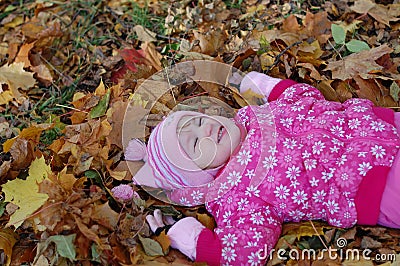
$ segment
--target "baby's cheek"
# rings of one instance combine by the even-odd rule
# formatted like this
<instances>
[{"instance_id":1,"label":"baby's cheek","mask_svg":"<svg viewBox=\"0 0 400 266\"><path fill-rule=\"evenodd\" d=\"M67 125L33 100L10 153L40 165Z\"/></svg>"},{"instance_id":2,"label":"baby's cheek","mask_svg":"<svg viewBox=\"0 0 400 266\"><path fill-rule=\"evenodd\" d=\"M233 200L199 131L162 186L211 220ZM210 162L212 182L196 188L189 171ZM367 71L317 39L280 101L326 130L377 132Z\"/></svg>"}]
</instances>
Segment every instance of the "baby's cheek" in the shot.
<instances>
[{"instance_id":1,"label":"baby's cheek","mask_svg":"<svg viewBox=\"0 0 400 266\"><path fill-rule=\"evenodd\" d=\"M210 165L213 161L217 153L217 147L214 141L210 138L203 138L199 143L199 150L200 152L198 156L195 160L196 163L202 168L204 168Z\"/></svg>"}]
</instances>

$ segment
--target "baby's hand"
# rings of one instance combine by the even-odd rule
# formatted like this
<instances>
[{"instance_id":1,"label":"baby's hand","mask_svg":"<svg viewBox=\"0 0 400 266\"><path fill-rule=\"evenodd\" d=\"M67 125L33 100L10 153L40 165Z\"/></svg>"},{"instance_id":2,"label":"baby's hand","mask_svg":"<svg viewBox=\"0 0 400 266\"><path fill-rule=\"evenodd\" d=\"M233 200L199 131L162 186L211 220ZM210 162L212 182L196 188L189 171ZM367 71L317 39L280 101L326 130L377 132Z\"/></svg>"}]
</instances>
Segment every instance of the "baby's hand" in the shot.
<instances>
[{"instance_id":1,"label":"baby's hand","mask_svg":"<svg viewBox=\"0 0 400 266\"><path fill-rule=\"evenodd\" d=\"M196 249L198 237L203 229L206 228L198 221L192 217L187 217L180 220L176 222L171 216L164 217L159 209L154 210L154 215L147 215L146 219L152 231L157 234L161 233L165 229L168 236L171 242L171 247L177 249L190 258L190 259L195 260L196 256Z\"/></svg>"}]
</instances>

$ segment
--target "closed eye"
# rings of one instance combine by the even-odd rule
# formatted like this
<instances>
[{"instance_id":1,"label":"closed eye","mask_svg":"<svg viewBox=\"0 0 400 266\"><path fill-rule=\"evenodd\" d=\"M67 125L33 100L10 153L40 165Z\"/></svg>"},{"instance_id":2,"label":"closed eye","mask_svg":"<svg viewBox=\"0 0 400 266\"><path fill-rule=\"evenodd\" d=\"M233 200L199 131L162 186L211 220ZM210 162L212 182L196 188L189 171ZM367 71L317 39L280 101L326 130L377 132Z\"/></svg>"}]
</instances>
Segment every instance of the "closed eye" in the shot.
<instances>
[{"instance_id":1,"label":"closed eye","mask_svg":"<svg viewBox=\"0 0 400 266\"><path fill-rule=\"evenodd\" d=\"M197 136L195 139L194 146L194 153L195 151L198 140Z\"/></svg>"}]
</instances>

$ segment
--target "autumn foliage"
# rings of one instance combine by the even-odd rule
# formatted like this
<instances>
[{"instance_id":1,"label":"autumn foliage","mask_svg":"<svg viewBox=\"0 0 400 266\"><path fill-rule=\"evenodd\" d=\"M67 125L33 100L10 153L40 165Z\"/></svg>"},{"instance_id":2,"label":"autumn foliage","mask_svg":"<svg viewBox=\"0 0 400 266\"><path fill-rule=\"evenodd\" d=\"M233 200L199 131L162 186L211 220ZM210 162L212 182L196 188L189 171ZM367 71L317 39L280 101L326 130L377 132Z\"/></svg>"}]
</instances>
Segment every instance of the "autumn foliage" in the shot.
<instances>
[{"instance_id":1,"label":"autumn foliage","mask_svg":"<svg viewBox=\"0 0 400 266\"><path fill-rule=\"evenodd\" d=\"M194 216L212 230L214 223L203 207L191 208L173 207L151 197L139 187L131 184L132 175L123 156L122 127L125 111L129 101L135 101L137 106L146 106L146 99L134 98L135 89L147 78L173 64L189 60L208 60L227 63L245 72L255 70L278 78L289 78L316 86L328 100L343 101L353 97L367 98L379 106L399 109L400 75L400 3L396 1L268 1L245 0L207 1L90 1L0 1L0 186L0 265L31 265L163 265L172 262L177 265L193 265L183 254L169 248L169 238L164 234L153 236L145 221L145 215L160 207L164 214L176 217ZM339 237L347 239L350 248L371 249L376 254L397 254L400 250L400 231L381 227L355 227L349 230L334 228L323 223L306 221L298 224L286 223L276 248L319 249L333 245ZM198 82L188 82L162 97L149 118L148 132L178 102L202 95L216 97L237 110L249 102L257 105L257 95L240 96L235 88L222 88L214 84ZM326 257L321 260L284 260L274 257L268 264L341 265L371 265L391 262L334 260ZM128 202L117 200L110 189L120 184L129 184L138 196Z\"/></svg>"}]
</instances>

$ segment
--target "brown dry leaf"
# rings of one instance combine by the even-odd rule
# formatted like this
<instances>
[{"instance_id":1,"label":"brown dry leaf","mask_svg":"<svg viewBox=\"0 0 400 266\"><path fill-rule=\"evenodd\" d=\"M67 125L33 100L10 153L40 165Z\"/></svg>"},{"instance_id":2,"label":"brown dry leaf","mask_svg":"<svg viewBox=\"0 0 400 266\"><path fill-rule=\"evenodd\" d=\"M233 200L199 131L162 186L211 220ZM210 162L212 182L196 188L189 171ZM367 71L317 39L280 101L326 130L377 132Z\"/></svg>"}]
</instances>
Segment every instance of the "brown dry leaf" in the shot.
<instances>
[{"instance_id":1,"label":"brown dry leaf","mask_svg":"<svg viewBox=\"0 0 400 266\"><path fill-rule=\"evenodd\" d=\"M109 137L111 144L115 144L116 145L120 148L122 148L122 126L124 122L124 118L128 103L130 103L127 101L119 101L112 103L112 104L108 111L107 115L110 116L109 121L111 125L111 131L109 135Z\"/></svg>"},{"instance_id":2,"label":"brown dry leaf","mask_svg":"<svg viewBox=\"0 0 400 266\"><path fill-rule=\"evenodd\" d=\"M73 216L78 227L81 233L87 238L92 241L96 243L97 245L102 246L100 237L99 237L97 233L95 232L82 222L81 217L80 219L77 215L73 215Z\"/></svg>"},{"instance_id":3,"label":"brown dry leaf","mask_svg":"<svg viewBox=\"0 0 400 266\"><path fill-rule=\"evenodd\" d=\"M220 30L215 30L207 33L203 33L198 31L193 31L194 37L195 39L199 41L200 48L202 53L212 56L214 56L218 54L218 50L222 47L226 39L226 35Z\"/></svg>"},{"instance_id":4,"label":"brown dry leaf","mask_svg":"<svg viewBox=\"0 0 400 266\"><path fill-rule=\"evenodd\" d=\"M395 4L387 6L375 3L370 0L356 0L354 6L353 6L349 8L355 12L362 14L368 14L370 15L378 21L390 27L390 22L392 21L396 21L400 20L399 16L400 14L400 6L399 4Z\"/></svg>"},{"instance_id":5,"label":"brown dry leaf","mask_svg":"<svg viewBox=\"0 0 400 266\"><path fill-rule=\"evenodd\" d=\"M19 169L17 170L23 169L29 166L34 157L33 147L32 146L27 139L17 138L13 143L13 144L9 151L13 159L12 164L12 168L15 169Z\"/></svg>"},{"instance_id":6,"label":"brown dry leaf","mask_svg":"<svg viewBox=\"0 0 400 266\"><path fill-rule=\"evenodd\" d=\"M17 63L22 62L24 63L24 67L27 68L31 66L31 63L29 57L30 50L34 47L35 43L35 41L27 44L23 44L20 49L16 57L14 62Z\"/></svg>"},{"instance_id":7,"label":"brown dry leaf","mask_svg":"<svg viewBox=\"0 0 400 266\"><path fill-rule=\"evenodd\" d=\"M155 45L153 43L149 42L144 42L141 46L142 50L144 51L145 57L148 61L148 62L155 70L160 71L162 68L161 62L162 56L156 49Z\"/></svg>"},{"instance_id":8,"label":"brown dry leaf","mask_svg":"<svg viewBox=\"0 0 400 266\"><path fill-rule=\"evenodd\" d=\"M306 34L308 36L313 37L318 40L319 44L325 44L330 37L331 39L331 32L330 30L331 26L331 22L328 18L328 14L325 10L325 12L319 12L315 14L308 12L307 13L305 19L303 23L305 26L303 30L301 32Z\"/></svg>"},{"instance_id":9,"label":"brown dry leaf","mask_svg":"<svg viewBox=\"0 0 400 266\"><path fill-rule=\"evenodd\" d=\"M359 88L356 92L359 97L362 98L371 100L377 107L378 105L381 97L379 88L376 85L373 81L369 80L365 80L360 77L359 75L353 77L353 78L356 82Z\"/></svg>"},{"instance_id":10,"label":"brown dry leaf","mask_svg":"<svg viewBox=\"0 0 400 266\"><path fill-rule=\"evenodd\" d=\"M114 179L119 181L126 180L126 179L128 172L129 171L117 171L108 169L108 171L111 177L114 178Z\"/></svg>"},{"instance_id":11,"label":"brown dry leaf","mask_svg":"<svg viewBox=\"0 0 400 266\"><path fill-rule=\"evenodd\" d=\"M5 265L7 266L10 265L11 261L13 247L17 241L18 240L18 236L12 229L8 228L4 228L0 229L0 248L3 249L4 253L6 257Z\"/></svg>"},{"instance_id":12,"label":"brown dry leaf","mask_svg":"<svg viewBox=\"0 0 400 266\"><path fill-rule=\"evenodd\" d=\"M38 80L42 82L45 86L49 86L52 84L53 80L52 74L47 66L43 64L40 64L40 65L32 67L31 66L31 70L35 72L37 75Z\"/></svg>"},{"instance_id":13,"label":"brown dry leaf","mask_svg":"<svg viewBox=\"0 0 400 266\"><path fill-rule=\"evenodd\" d=\"M291 222L289 223L284 224L282 230L282 235L296 235L298 240L301 236L305 236L324 235L324 233L323 229L329 228L333 228L333 227L326 224L326 223L315 221L310 221L310 222L298 223ZM311 224L311 222L315 225L316 231L314 228Z\"/></svg>"},{"instance_id":14,"label":"brown dry leaf","mask_svg":"<svg viewBox=\"0 0 400 266\"><path fill-rule=\"evenodd\" d=\"M148 42L153 42L157 41L156 36L157 34L144 27L140 25L137 25L132 28L136 33L139 41Z\"/></svg>"},{"instance_id":15,"label":"brown dry leaf","mask_svg":"<svg viewBox=\"0 0 400 266\"><path fill-rule=\"evenodd\" d=\"M50 26L44 29L40 32L37 34L36 38L39 39L49 39L49 37L61 37L63 36L63 32L62 32L60 23L56 20L53 22L52 22Z\"/></svg>"},{"instance_id":16,"label":"brown dry leaf","mask_svg":"<svg viewBox=\"0 0 400 266\"><path fill-rule=\"evenodd\" d=\"M110 208L109 204L106 201L106 203L98 205L93 206L93 212L91 218L99 224L100 224L113 231L114 231L117 226L118 221L119 217L119 214Z\"/></svg>"},{"instance_id":17,"label":"brown dry leaf","mask_svg":"<svg viewBox=\"0 0 400 266\"><path fill-rule=\"evenodd\" d=\"M0 166L0 180L1 182L2 178L6 176L8 172L11 168L11 161L4 161Z\"/></svg>"},{"instance_id":18,"label":"brown dry leaf","mask_svg":"<svg viewBox=\"0 0 400 266\"><path fill-rule=\"evenodd\" d=\"M282 26L282 30L286 32L289 32L296 33L300 32L301 28L299 24L295 15L292 14L284 20Z\"/></svg>"},{"instance_id":19,"label":"brown dry leaf","mask_svg":"<svg viewBox=\"0 0 400 266\"><path fill-rule=\"evenodd\" d=\"M337 92L333 89L331 85L332 81L328 81L324 80L317 85L318 90L322 91L321 92L327 100L332 101L336 101L340 100L338 98Z\"/></svg>"},{"instance_id":20,"label":"brown dry leaf","mask_svg":"<svg viewBox=\"0 0 400 266\"><path fill-rule=\"evenodd\" d=\"M375 62L378 58L384 55L392 52L392 49L386 45L381 46L377 47L370 50L362 51L361 52L352 54L338 61L329 62L327 68L324 70L328 70L332 71L332 79L338 79L345 80L350 79L357 75L363 74L367 74L372 71L378 71L384 68Z\"/></svg>"},{"instance_id":21,"label":"brown dry leaf","mask_svg":"<svg viewBox=\"0 0 400 266\"><path fill-rule=\"evenodd\" d=\"M303 62L310 63L318 68L326 62L320 59L324 52L321 49L319 42L316 40L310 44L308 42L304 42L299 46L297 55L298 61Z\"/></svg>"},{"instance_id":22,"label":"brown dry leaf","mask_svg":"<svg viewBox=\"0 0 400 266\"><path fill-rule=\"evenodd\" d=\"M39 141L42 131L50 128L50 126L45 124L35 126L31 126L22 130L20 134L16 137L7 140L3 145L3 150L4 152L8 152L12 150L14 148L16 149L14 155L17 158L21 157L18 153L20 149L25 149L26 151L27 152L22 152L22 155L29 151L30 155L30 156L34 156L33 148ZM33 141L34 145L30 147L29 148L28 142L24 144L23 143L23 147L21 147L21 141L17 146L13 147L15 143L15 141L22 139L29 141Z\"/></svg>"},{"instance_id":23,"label":"brown dry leaf","mask_svg":"<svg viewBox=\"0 0 400 266\"><path fill-rule=\"evenodd\" d=\"M7 91L0 92L0 105L5 105L11 102L14 98L12 92L7 90Z\"/></svg>"},{"instance_id":24,"label":"brown dry leaf","mask_svg":"<svg viewBox=\"0 0 400 266\"><path fill-rule=\"evenodd\" d=\"M10 65L5 65L0 68L0 85L7 84L9 89L14 97L18 100L22 95L18 90L19 89L27 90L35 85L36 81L33 77L33 73L27 72L23 69L24 65L23 61L18 63L14 63ZM4 91L0 88L1 92Z\"/></svg>"},{"instance_id":25,"label":"brown dry leaf","mask_svg":"<svg viewBox=\"0 0 400 266\"><path fill-rule=\"evenodd\" d=\"M49 230L54 230L59 222L63 221L65 213L64 209L60 207L61 203L65 202L67 199L67 197L62 189L55 183L50 180L46 180L40 184L39 188L41 193L45 193L49 196L49 200L41 207L47 211L39 212L38 216L38 220L36 222L36 229L40 231Z\"/></svg>"},{"instance_id":26,"label":"brown dry leaf","mask_svg":"<svg viewBox=\"0 0 400 266\"><path fill-rule=\"evenodd\" d=\"M301 66L306 69L310 71L310 77L316 80L323 80L322 76L320 74L315 68L313 64L309 63L300 63L297 65Z\"/></svg>"},{"instance_id":27,"label":"brown dry leaf","mask_svg":"<svg viewBox=\"0 0 400 266\"><path fill-rule=\"evenodd\" d=\"M362 256L361 255L359 259L354 259L350 257L350 258L344 260L341 265L346 266L374 266L372 259L369 259L365 258Z\"/></svg>"},{"instance_id":28,"label":"brown dry leaf","mask_svg":"<svg viewBox=\"0 0 400 266\"><path fill-rule=\"evenodd\" d=\"M38 33L39 34L44 28L44 27L37 18L34 18L24 24L21 29L22 32L24 36L28 37L35 40Z\"/></svg>"}]
</instances>

